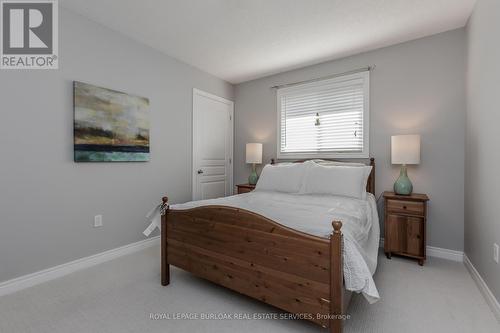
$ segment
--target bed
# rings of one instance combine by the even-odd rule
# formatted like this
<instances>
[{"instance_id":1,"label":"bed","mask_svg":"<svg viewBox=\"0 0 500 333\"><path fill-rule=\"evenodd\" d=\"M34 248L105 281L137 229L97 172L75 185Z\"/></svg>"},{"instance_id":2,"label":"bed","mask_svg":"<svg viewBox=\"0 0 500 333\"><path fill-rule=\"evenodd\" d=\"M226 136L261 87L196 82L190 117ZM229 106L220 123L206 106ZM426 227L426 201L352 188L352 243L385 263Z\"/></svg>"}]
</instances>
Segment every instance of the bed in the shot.
<instances>
[{"instance_id":1,"label":"bed","mask_svg":"<svg viewBox=\"0 0 500 333\"><path fill-rule=\"evenodd\" d=\"M366 165L372 166L365 182L366 190L362 189L366 197L352 198L319 194L300 194L261 190L224 198L190 202L183 204L169 205L167 196L162 199L161 240L161 283L165 286L170 283L169 266L173 265L198 276L296 315L301 318L329 328L330 332L341 333L352 291L361 292L370 303L379 298L372 276L375 270L379 237L379 227L374 194L375 190L375 162L372 157Z\"/></svg>"}]
</instances>

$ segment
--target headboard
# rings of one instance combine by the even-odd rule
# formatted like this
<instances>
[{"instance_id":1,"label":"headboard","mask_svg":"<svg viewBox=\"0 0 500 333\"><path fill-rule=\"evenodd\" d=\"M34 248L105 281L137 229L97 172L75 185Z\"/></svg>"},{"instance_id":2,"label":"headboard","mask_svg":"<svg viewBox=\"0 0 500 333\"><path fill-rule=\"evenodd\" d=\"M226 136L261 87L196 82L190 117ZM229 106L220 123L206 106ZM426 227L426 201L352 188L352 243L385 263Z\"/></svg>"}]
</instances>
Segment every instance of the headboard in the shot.
<instances>
[{"instance_id":1,"label":"headboard","mask_svg":"<svg viewBox=\"0 0 500 333\"><path fill-rule=\"evenodd\" d=\"M329 161L342 162L362 162L370 166L372 166L372 169L367 182L366 191L375 195L375 159L370 157L368 162L366 159L346 160L331 159L327 159L321 158L321 160ZM277 163L284 162L301 163L307 161L308 159L300 160L279 160L271 159L271 164L273 165ZM317 158L313 159L309 160L316 160Z\"/></svg>"}]
</instances>

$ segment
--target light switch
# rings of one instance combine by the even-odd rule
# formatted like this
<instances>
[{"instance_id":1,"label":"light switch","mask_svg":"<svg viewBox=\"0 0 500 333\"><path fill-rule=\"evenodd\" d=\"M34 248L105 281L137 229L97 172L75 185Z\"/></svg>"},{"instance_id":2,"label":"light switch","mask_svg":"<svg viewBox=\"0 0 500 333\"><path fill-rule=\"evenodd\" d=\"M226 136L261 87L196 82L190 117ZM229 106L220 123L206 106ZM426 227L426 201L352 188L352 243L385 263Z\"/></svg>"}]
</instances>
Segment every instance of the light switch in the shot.
<instances>
[{"instance_id":1,"label":"light switch","mask_svg":"<svg viewBox=\"0 0 500 333\"><path fill-rule=\"evenodd\" d=\"M103 224L102 219L102 215L96 215L94 218L94 227L101 227Z\"/></svg>"}]
</instances>

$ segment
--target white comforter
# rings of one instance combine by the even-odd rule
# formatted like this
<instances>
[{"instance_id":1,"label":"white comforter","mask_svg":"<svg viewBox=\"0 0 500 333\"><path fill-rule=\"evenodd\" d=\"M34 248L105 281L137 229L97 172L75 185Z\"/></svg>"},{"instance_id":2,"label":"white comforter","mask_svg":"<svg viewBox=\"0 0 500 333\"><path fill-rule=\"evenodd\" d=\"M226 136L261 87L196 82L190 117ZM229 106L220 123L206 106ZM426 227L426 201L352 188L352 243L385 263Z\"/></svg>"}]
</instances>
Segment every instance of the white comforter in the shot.
<instances>
[{"instance_id":1,"label":"white comforter","mask_svg":"<svg viewBox=\"0 0 500 333\"><path fill-rule=\"evenodd\" d=\"M346 290L361 292L370 303L375 302L380 298L372 276L376 270L380 231L375 199L373 195L368 192L366 201L344 197L327 195L305 195L256 190L252 192L228 197L208 200L194 201L182 204L171 205L170 209L180 210L209 205L222 205L245 209L259 214L288 227L316 236L328 238L332 231L332 220L339 220L343 222L342 231L344 238L344 276Z\"/></svg>"}]
</instances>

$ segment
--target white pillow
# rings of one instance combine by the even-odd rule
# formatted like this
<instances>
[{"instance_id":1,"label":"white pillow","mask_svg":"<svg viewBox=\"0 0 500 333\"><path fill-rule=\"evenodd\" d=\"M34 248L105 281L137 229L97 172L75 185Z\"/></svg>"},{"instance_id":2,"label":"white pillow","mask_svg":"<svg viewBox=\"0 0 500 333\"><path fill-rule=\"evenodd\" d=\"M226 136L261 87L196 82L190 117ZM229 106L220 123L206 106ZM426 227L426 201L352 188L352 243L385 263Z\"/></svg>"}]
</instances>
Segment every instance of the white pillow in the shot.
<instances>
[{"instance_id":1,"label":"white pillow","mask_svg":"<svg viewBox=\"0 0 500 333\"><path fill-rule=\"evenodd\" d=\"M372 168L372 166L368 166L364 163L358 162L346 162L335 160L330 160L316 159L312 161L319 165L326 166L344 166L361 167L365 169L366 174L365 176L366 178L364 182L365 184L363 189L366 189L367 181L371 172ZM366 193L363 194L363 199L366 199Z\"/></svg>"},{"instance_id":2,"label":"white pillow","mask_svg":"<svg viewBox=\"0 0 500 333\"><path fill-rule=\"evenodd\" d=\"M262 190L283 192L290 193L298 193L301 189L306 170L310 164L308 163L292 163L294 164L276 165L266 165L263 169L256 185L256 190Z\"/></svg>"},{"instance_id":3,"label":"white pillow","mask_svg":"<svg viewBox=\"0 0 500 333\"><path fill-rule=\"evenodd\" d=\"M326 194L343 196L361 199L366 199L366 183L371 171L372 166L324 166L313 163L307 170L304 178L304 182L301 193L308 194Z\"/></svg>"}]
</instances>

